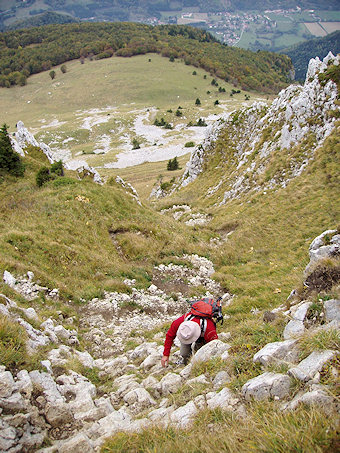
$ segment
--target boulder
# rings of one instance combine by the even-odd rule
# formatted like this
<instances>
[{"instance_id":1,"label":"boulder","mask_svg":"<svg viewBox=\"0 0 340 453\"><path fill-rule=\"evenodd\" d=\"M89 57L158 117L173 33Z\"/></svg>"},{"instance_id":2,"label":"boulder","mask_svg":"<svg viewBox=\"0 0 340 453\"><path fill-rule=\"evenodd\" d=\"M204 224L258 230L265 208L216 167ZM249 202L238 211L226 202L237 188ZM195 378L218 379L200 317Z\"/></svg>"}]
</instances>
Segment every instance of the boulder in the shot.
<instances>
[{"instance_id":1,"label":"boulder","mask_svg":"<svg viewBox=\"0 0 340 453\"><path fill-rule=\"evenodd\" d=\"M253 360L256 364L258 362L263 365L267 365L280 359L287 361L295 360L297 358L297 354L293 352L297 341L295 340L285 340L287 341L269 343L254 355Z\"/></svg>"},{"instance_id":2,"label":"boulder","mask_svg":"<svg viewBox=\"0 0 340 453\"><path fill-rule=\"evenodd\" d=\"M70 438L65 442L62 443L58 448L58 453L71 453L69 452L76 453L91 453L95 451L93 445L92 441L88 438L86 434L80 433Z\"/></svg>"},{"instance_id":3,"label":"boulder","mask_svg":"<svg viewBox=\"0 0 340 453\"><path fill-rule=\"evenodd\" d=\"M170 416L171 422L175 424L177 427L181 428L185 428L189 426L193 421L194 416L197 414L198 410L196 406L193 401L189 401L186 405L179 408L174 411Z\"/></svg>"},{"instance_id":4,"label":"boulder","mask_svg":"<svg viewBox=\"0 0 340 453\"><path fill-rule=\"evenodd\" d=\"M167 426L170 421L171 417L171 415L174 411L173 405L169 407L160 407L150 412L149 411L148 417L151 421L156 423L157 425L162 424L163 426Z\"/></svg>"},{"instance_id":5,"label":"boulder","mask_svg":"<svg viewBox=\"0 0 340 453\"><path fill-rule=\"evenodd\" d=\"M322 351L315 351L311 353L308 357L303 360L295 367L290 369L288 372L289 375L301 381L306 382L312 379L326 364L328 362L334 358L336 354L336 352L332 350L326 350Z\"/></svg>"},{"instance_id":6,"label":"boulder","mask_svg":"<svg viewBox=\"0 0 340 453\"><path fill-rule=\"evenodd\" d=\"M214 389L217 389L223 386L227 383L230 382L231 379L227 371L221 371L217 373L213 381L213 385Z\"/></svg>"},{"instance_id":7,"label":"boulder","mask_svg":"<svg viewBox=\"0 0 340 453\"><path fill-rule=\"evenodd\" d=\"M288 322L284 330L283 336L285 340L293 339L302 335L305 330L304 321L307 314L308 310L312 303L310 302L303 302L303 303L295 307L291 310L292 320Z\"/></svg>"},{"instance_id":8,"label":"boulder","mask_svg":"<svg viewBox=\"0 0 340 453\"><path fill-rule=\"evenodd\" d=\"M207 394L207 406L211 409L215 409L218 407L224 410L231 410L241 402L232 394L231 390L227 388L223 388L220 392L216 393L215 392L211 392Z\"/></svg>"},{"instance_id":9,"label":"boulder","mask_svg":"<svg viewBox=\"0 0 340 453\"><path fill-rule=\"evenodd\" d=\"M210 383L206 376L203 374L191 379L186 382L186 385L199 384L209 385Z\"/></svg>"},{"instance_id":10,"label":"boulder","mask_svg":"<svg viewBox=\"0 0 340 453\"><path fill-rule=\"evenodd\" d=\"M213 358L222 357L226 359L228 355L228 350L230 347L230 345L219 340L213 340L200 348L195 354L192 359L192 364L200 362L205 362Z\"/></svg>"},{"instance_id":11,"label":"boulder","mask_svg":"<svg viewBox=\"0 0 340 453\"><path fill-rule=\"evenodd\" d=\"M252 400L250 399L261 400L268 399L270 398L281 399L285 397L289 394L291 384L291 380L289 376L282 374L278 373L266 372L248 381L242 388L242 393L246 400Z\"/></svg>"},{"instance_id":12,"label":"boulder","mask_svg":"<svg viewBox=\"0 0 340 453\"><path fill-rule=\"evenodd\" d=\"M59 404L55 404L47 403L44 411L46 419L52 427L60 427L64 425L73 421L73 417L71 412L68 406L63 403Z\"/></svg>"},{"instance_id":13,"label":"boulder","mask_svg":"<svg viewBox=\"0 0 340 453\"><path fill-rule=\"evenodd\" d=\"M321 388L317 388L311 390L307 392L298 394L292 401L286 404L281 408L284 410L295 410L299 405L304 404L308 406L314 406L318 408L318 410L322 409L325 413L332 413L335 408L335 399L325 390Z\"/></svg>"},{"instance_id":14,"label":"boulder","mask_svg":"<svg viewBox=\"0 0 340 453\"><path fill-rule=\"evenodd\" d=\"M167 395L171 393L174 393L181 387L182 383L182 378L177 374L170 372L161 379L160 384L161 391L163 395Z\"/></svg>"},{"instance_id":15,"label":"boulder","mask_svg":"<svg viewBox=\"0 0 340 453\"><path fill-rule=\"evenodd\" d=\"M53 404L64 403L65 399L58 390L56 382L53 379L51 375L45 372L40 372L35 370L31 372L30 371L29 375L32 382L34 388L45 397L46 401L47 401Z\"/></svg>"},{"instance_id":16,"label":"boulder","mask_svg":"<svg viewBox=\"0 0 340 453\"><path fill-rule=\"evenodd\" d=\"M340 300L332 299L324 302L325 315L325 319L327 322L338 321L340 322Z\"/></svg>"},{"instance_id":17,"label":"boulder","mask_svg":"<svg viewBox=\"0 0 340 453\"><path fill-rule=\"evenodd\" d=\"M124 398L124 402L130 406L132 410L136 413L155 405L156 403L149 393L145 388L141 387L142 388L137 388L132 390L126 394L125 394Z\"/></svg>"},{"instance_id":18,"label":"boulder","mask_svg":"<svg viewBox=\"0 0 340 453\"><path fill-rule=\"evenodd\" d=\"M1 372L0 373L0 398L7 398L11 396L13 392L17 390L17 386L10 371L3 371Z\"/></svg>"}]
</instances>

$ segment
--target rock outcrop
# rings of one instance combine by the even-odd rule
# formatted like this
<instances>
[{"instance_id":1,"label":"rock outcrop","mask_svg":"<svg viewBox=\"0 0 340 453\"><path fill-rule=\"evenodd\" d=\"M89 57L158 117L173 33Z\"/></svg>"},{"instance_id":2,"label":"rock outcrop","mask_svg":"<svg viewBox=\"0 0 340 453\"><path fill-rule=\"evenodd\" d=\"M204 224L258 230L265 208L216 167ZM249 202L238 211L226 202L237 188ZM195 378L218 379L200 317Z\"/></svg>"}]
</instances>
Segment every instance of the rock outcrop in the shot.
<instances>
[{"instance_id":1,"label":"rock outcrop","mask_svg":"<svg viewBox=\"0 0 340 453\"><path fill-rule=\"evenodd\" d=\"M202 172L204 163L209 158L209 154L213 144L221 139L221 147L227 151L221 153L221 167L226 166L225 172L226 176L208 190L207 196L212 196L218 189L220 194L224 190L217 204L222 205L230 199L238 198L242 193L250 191L264 191L277 187L284 187L307 167L315 149L323 144L334 128L335 118L329 112L340 110L336 103L337 89L335 82L329 81L324 85L319 80L318 75L326 70L329 63L339 65L339 57L329 54L322 62L317 58L310 61L306 80L304 86L292 85L281 91L271 105L261 102L256 102L250 107L231 113L224 123L215 127L210 138L205 141L202 146L195 149L188 164L181 183L181 188L190 183ZM264 176L272 157L277 153L289 155L289 165L278 168L268 181Z\"/></svg>"}]
</instances>

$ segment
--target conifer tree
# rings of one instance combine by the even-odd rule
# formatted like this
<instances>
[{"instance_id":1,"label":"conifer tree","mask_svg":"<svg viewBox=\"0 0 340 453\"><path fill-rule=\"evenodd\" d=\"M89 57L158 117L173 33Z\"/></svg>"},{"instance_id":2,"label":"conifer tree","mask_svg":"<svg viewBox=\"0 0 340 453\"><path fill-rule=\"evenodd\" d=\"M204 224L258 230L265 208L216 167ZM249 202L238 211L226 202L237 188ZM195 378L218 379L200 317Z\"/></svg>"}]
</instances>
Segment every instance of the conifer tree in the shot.
<instances>
[{"instance_id":1,"label":"conifer tree","mask_svg":"<svg viewBox=\"0 0 340 453\"><path fill-rule=\"evenodd\" d=\"M21 160L19 155L13 150L7 130L7 126L5 123L0 130L0 173L9 173L15 176L23 176L24 172L24 166Z\"/></svg>"}]
</instances>

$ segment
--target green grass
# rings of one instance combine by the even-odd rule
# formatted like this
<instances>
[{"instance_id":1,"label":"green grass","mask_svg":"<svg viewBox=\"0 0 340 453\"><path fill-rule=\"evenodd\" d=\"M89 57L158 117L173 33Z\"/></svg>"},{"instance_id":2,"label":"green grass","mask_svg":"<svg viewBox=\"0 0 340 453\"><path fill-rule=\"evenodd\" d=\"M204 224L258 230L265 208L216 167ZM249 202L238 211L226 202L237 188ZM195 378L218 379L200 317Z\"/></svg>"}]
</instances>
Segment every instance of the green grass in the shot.
<instances>
[{"instance_id":1,"label":"green grass","mask_svg":"<svg viewBox=\"0 0 340 453\"><path fill-rule=\"evenodd\" d=\"M229 412L224 412L218 409L213 411L205 410L200 413L193 426L186 430L177 430L173 428L163 429L155 426L137 433L118 433L110 439L106 441L101 450L102 453L128 453L149 452L159 453L165 451L172 453L183 451L190 453L213 453L217 451L224 451L230 453L246 453L250 451L284 453L292 453L296 452L307 453L312 452L319 453L335 451L338 445L336 417L330 418L318 409L306 410L302 408L290 413L277 411L274 403L262 403L253 405L248 411L247 417L237 417Z\"/></svg>"}]
</instances>

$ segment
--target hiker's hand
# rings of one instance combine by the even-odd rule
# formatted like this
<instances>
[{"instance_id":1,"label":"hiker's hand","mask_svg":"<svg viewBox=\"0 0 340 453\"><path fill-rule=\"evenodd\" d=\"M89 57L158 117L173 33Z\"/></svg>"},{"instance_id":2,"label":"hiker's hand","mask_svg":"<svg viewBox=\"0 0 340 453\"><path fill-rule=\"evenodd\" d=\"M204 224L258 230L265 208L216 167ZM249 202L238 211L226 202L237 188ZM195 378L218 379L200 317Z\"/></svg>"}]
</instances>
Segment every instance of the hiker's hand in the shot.
<instances>
[{"instance_id":1,"label":"hiker's hand","mask_svg":"<svg viewBox=\"0 0 340 453\"><path fill-rule=\"evenodd\" d=\"M162 367L167 367L169 362L169 356L166 356L164 354L161 360L161 363Z\"/></svg>"}]
</instances>

